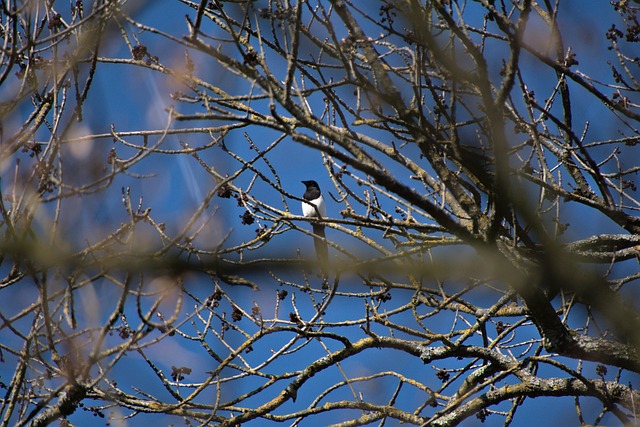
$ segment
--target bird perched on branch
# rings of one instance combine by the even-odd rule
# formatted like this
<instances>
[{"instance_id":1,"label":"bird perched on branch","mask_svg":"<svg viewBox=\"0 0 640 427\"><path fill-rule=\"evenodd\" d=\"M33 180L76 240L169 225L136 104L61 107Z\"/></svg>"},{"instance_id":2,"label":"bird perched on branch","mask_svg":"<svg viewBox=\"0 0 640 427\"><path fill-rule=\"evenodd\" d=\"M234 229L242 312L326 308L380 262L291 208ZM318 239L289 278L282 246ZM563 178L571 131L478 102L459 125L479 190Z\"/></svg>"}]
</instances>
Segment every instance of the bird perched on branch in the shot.
<instances>
[{"instance_id":1,"label":"bird perched on branch","mask_svg":"<svg viewBox=\"0 0 640 427\"><path fill-rule=\"evenodd\" d=\"M306 190L303 196L302 208L303 216L310 218L322 218L326 217L326 205L318 184L315 180L301 181L306 186ZM326 266L328 259L328 247L325 238L325 225L318 223L313 223L314 244L318 261L322 266Z\"/></svg>"}]
</instances>

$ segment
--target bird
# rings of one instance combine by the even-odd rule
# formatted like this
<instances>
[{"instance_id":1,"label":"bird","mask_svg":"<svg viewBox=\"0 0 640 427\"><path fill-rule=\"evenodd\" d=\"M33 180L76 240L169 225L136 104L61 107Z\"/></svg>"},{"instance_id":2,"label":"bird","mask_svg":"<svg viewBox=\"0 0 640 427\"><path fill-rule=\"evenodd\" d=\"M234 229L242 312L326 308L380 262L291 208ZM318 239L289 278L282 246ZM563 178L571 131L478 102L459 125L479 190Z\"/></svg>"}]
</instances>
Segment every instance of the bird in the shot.
<instances>
[{"instance_id":1,"label":"bird","mask_svg":"<svg viewBox=\"0 0 640 427\"><path fill-rule=\"evenodd\" d=\"M322 218L326 217L326 205L318 184L315 180L301 181L306 186L306 190L303 196L302 208L303 216L309 218ZM314 244L318 261L321 265L326 266L328 259L328 247L325 239L325 226L320 223L312 223L314 238Z\"/></svg>"}]
</instances>

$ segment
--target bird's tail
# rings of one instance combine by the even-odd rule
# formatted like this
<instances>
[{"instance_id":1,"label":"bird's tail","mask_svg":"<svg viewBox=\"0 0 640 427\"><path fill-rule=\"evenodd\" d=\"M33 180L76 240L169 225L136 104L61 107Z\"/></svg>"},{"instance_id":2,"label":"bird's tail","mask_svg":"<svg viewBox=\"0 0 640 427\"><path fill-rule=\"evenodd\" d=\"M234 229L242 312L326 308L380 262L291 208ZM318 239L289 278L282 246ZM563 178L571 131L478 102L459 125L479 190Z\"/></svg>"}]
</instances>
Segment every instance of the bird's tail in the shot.
<instances>
[{"instance_id":1,"label":"bird's tail","mask_svg":"<svg viewBox=\"0 0 640 427\"><path fill-rule=\"evenodd\" d=\"M328 247L325 238L325 226L320 224L313 224L314 240L314 244L318 261L320 263L322 272L325 273L328 261Z\"/></svg>"}]
</instances>

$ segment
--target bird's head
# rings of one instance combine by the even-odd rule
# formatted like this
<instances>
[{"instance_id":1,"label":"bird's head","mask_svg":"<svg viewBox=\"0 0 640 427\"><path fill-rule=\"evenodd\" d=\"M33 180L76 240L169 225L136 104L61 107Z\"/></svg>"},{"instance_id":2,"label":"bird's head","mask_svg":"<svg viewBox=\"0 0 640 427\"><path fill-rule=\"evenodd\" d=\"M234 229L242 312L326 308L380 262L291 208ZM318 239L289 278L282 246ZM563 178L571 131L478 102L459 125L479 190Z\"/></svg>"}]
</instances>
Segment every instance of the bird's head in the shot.
<instances>
[{"instance_id":1,"label":"bird's head","mask_svg":"<svg viewBox=\"0 0 640 427\"><path fill-rule=\"evenodd\" d=\"M301 181L306 187L307 188L319 188L319 186L315 180L304 180L302 181Z\"/></svg>"}]
</instances>

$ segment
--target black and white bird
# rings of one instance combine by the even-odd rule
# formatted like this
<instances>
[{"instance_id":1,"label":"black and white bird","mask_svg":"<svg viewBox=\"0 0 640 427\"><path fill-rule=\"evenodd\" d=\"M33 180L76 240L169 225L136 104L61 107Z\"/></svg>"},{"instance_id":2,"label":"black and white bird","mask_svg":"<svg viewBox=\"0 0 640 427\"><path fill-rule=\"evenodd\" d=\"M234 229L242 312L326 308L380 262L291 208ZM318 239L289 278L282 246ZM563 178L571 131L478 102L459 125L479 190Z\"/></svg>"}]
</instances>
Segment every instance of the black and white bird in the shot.
<instances>
[{"instance_id":1,"label":"black and white bird","mask_svg":"<svg viewBox=\"0 0 640 427\"><path fill-rule=\"evenodd\" d=\"M303 196L302 208L303 216L310 218L322 218L326 217L326 205L318 184L315 180L301 181L306 186L306 190ZM318 261L322 265L326 265L328 258L328 248L325 240L325 226L319 223L313 223L314 244Z\"/></svg>"}]
</instances>

